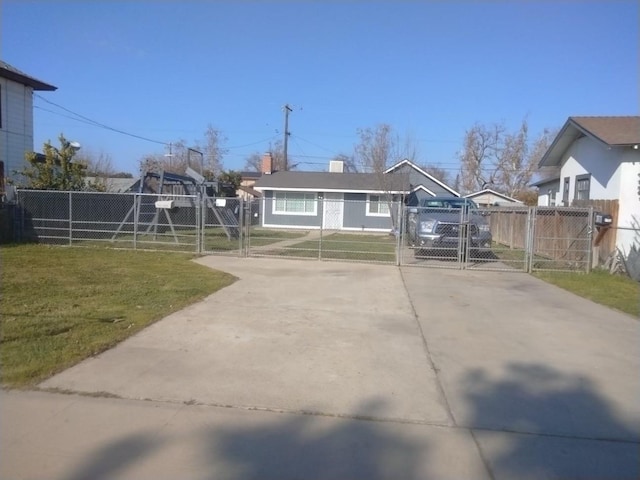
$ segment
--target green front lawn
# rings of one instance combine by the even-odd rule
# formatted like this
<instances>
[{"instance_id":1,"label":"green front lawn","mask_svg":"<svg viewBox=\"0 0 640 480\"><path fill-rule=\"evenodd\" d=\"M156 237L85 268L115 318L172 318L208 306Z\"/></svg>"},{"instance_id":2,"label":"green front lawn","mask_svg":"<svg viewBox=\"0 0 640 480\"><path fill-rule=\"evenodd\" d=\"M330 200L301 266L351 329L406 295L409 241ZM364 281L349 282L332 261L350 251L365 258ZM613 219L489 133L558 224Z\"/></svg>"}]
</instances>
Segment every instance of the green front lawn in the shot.
<instances>
[{"instance_id":1,"label":"green front lawn","mask_svg":"<svg viewBox=\"0 0 640 480\"><path fill-rule=\"evenodd\" d=\"M316 240L308 240L265 253L272 255L295 257L352 260L379 262L396 262L396 238L387 234L376 235L372 234L361 234L333 233Z\"/></svg>"},{"instance_id":2,"label":"green front lawn","mask_svg":"<svg viewBox=\"0 0 640 480\"><path fill-rule=\"evenodd\" d=\"M626 276L618 275L613 275L603 270L595 270L588 274L557 272L533 272L534 276L583 297L606 306L640 317L640 283Z\"/></svg>"},{"instance_id":3,"label":"green front lawn","mask_svg":"<svg viewBox=\"0 0 640 480\"><path fill-rule=\"evenodd\" d=\"M232 283L235 277L191 262L193 255L161 252L125 251L101 248L70 248L41 245L2 246L0 257L2 263L0 343L1 381L4 386L16 387L32 385L90 356L100 353L170 313L179 310Z\"/></svg>"}]
</instances>

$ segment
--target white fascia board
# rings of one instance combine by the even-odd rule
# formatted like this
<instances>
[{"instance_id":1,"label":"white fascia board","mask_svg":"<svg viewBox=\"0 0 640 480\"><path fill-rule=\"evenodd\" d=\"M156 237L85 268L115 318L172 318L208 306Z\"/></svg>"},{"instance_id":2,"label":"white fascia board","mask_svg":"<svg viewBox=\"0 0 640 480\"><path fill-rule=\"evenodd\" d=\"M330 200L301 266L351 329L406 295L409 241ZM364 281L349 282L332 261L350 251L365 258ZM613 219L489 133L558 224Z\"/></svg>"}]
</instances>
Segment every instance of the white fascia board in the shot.
<instances>
[{"instance_id":1,"label":"white fascia board","mask_svg":"<svg viewBox=\"0 0 640 480\"><path fill-rule=\"evenodd\" d=\"M262 192L263 190L272 191L290 191L294 192L329 193L343 193L384 194L406 194L406 191L397 191L375 190L366 190L344 189L336 189L314 188L300 188L278 187L262 187L258 190Z\"/></svg>"},{"instance_id":2,"label":"white fascia board","mask_svg":"<svg viewBox=\"0 0 640 480\"><path fill-rule=\"evenodd\" d=\"M422 185L419 185L412 189L412 192L414 192L418 190L422 190L430 194L431 196L436 197L437 195L433 192L427 188Z\"/></svg>"},{"instance_id":3,"label":"white fascia board","mask_svg":"<svg viewBox=\"0 0 640 480\"><path fill-rule=\"evenodd\" d=\"M479 196L483 194L488 193L495 195L506 200L511 201L517 203L524 203L521 201L516 199L488 188L480 191L475 192L465 195L464 198L473 198Z\"/></svg>"},{"instance_id":4,"label":"white fascia board","mask_svg":"<svg viewBox=\"0 0 640 480\"><path fill-rule=\"evenodd\" d=\"M285 229L306 230L320 230L321 228L322 227L316 226L309 226L293 225L271 224L263 224L264 229L265 228L280 228Z\"/></svg>"},{"instance_id":5,"label":"white fascia board","mask_svg":"<svg viewBox=\"0 0 640 480\"><path fill-rule=\"evenodd\" d=\"M428 178L458 197L460 197L460 193L454 190L430 174L419 167L409 160L405 159L395 165L384 171L385 174L392 172L398 168L403 165L408 165Z\"/></svg>"}]
</instances>

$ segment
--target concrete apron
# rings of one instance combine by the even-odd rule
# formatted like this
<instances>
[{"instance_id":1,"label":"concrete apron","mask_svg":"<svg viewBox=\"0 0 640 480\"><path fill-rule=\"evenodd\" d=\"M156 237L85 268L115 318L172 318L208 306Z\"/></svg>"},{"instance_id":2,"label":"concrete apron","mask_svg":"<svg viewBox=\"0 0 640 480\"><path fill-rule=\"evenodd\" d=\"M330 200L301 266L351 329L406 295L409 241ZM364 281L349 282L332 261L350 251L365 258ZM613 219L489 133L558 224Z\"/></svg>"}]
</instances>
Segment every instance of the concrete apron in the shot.
<instances>
[{"instance_id":1,"label":"concrete apron","mask_svg":"<svg viewBox=\"0 0 640 480\"><path fill-rule=\"evenodd\" d=\"M639 478L640 368L638 320L592 303L520 273L474 272L273 259L206 258L198 262L235 274L241 280L200 303L164 319L114 349L51 378L41 386L87 392L108 392L131 400L31 393L2 394L3 418L34 418L34 422L16 421L6 447L0 472L38 478L112 478L171 477L174 470L186 478L365 478Z\"/></svg>"},{"instance_id":2,"label":"concrete apron","mask_svg":"<svg viewBox=\"0 0 640 480\"><path fill-rule=\"evenodd\" d=\"M40 387L86 392L107 392L124 398L257 408L270 410L448 425L451 421L423 343L417 322L398 269L390 266L270 259L247 259L204 257L197 262L236 275L239 281L199 303L165 318L114 348L45 381Z\"/></svg>"}]
</instances>

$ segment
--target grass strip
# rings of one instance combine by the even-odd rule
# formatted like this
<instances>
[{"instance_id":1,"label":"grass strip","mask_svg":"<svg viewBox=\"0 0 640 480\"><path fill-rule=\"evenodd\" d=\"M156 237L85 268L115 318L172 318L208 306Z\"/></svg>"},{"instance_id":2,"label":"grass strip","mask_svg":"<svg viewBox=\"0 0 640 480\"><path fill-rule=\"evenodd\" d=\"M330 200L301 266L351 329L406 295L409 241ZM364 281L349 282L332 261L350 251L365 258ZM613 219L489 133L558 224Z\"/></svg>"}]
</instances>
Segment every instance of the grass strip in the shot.
<instances>
[{"instance_id":1,"label":"grass strip","mask_svg":"<svg viewBox=\"0 0 640 480\"><path fill-rule=\"evenodd\" d=\"M160 252L129 251L100 248L70 248L41 245L2 246L0 257L2 263L0 340L1 382L3 386L14 387L30 386L90 356L98 354L160 319L230 284L235 280L233 276L190 262L194 255Z\"/></svg>"},{"instance_id":2,"label":"grass strip","mask_svg":"<svg viewBox=\"0 0 640 480\"><path fill-rule=\"evenodd\" d=\"M604 270L595 270L588 274L561 272L534 272L533 275L540 279L600 304L610 307L640 318L640 283L626 276L620 275L613 275Z\"/></svg>"}]
</instances>

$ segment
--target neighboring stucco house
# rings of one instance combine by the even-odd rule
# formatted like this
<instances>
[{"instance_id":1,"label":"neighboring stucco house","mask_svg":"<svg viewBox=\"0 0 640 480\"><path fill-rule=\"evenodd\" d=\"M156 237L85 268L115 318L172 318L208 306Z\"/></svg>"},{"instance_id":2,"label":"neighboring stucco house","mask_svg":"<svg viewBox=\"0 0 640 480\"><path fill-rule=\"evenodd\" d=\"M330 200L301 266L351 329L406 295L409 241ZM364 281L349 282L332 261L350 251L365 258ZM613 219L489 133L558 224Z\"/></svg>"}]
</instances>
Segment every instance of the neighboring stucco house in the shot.
<instances>
[{"instance_id":1,"label":"neighboring stucco house","mask_svg":"<svg viewBox=\"0 0 640 480\"><path fill-rule=\"evenodd\" d=\"M301 172L297 171L265 172L256 182L254 188L262 194L264 199L260 213L262 226L268 227L341 230L381 232L390 232L394 227L393 219L397 217L400 206L415 198L439 195L458 196L457 192L406 160L382 173L344 173L339 162L331 162L330 172ZM413 166L417 169L416 175L411 172Z\"/></svg>"},{"instance_id":2,"label":"neighboring stucco house","mask_svg":"<svg viewBox=\"0 0 640 480\"><path fill-rule=\"evenodd\" d=\"M545 178L531 184L531 186L538 189L538 193L537 206L556 206L559 200L560 184L560 177L558 176Z\"/></svg>"},{"instance_id":3,"label":"neighboring stucco house","mask_svg":"<svg viewBox=\"0 0 640 480\"><path fill-rule=\"evenodd\" d=\"M10 178L14 176L14 172L21 170L26 166L25 159L25 153L34 151L33 114L33 91L53 91L58 88L46 83L31 76L0 60L0 167L4 172L5 178Z\"/></svg>"},{"instance_id":4,"label":"neighboring stucco house","mask_svg":"<svg viewBox=\"0 0 640 480\"><path fill-rule=\"evenodd\" d=\"M236 195L244 200L249 200L260 197L260 193L254 189L255 182L262 176L262 172L254 171L240 171L241 178L241 182L236 192Z\"/></svg>"},{"instance_id":5,"label":"neighboring stucco house","mask_svg":"<svg viewBox=\"0 0 640 480\"><path fill-rule=\"evenodd\" d=\"M512 206L520 206L524 205L522 201L516 199L488 188L465 195L464 197L473 200L477 205L482 207L497 206L503 206L507 205Z\"/></svg>"},{"instance_id":6,"label":"neighboring stucco house","mask_svg":"<svg viewBox=\"0 0 640 480\"><path fill-rule=\"evenodd\" d=\"M628 251L633 242L640 240L640 233L633 229L634 222L640 222L640 196L638 191L640 175L640 116L569 117L564 125L539 163L539 167L554 166L560 167L559 190L557 205L572 206L575 200L618 200L618 209L616 246Z\"/></svg>"}]
</instances>

